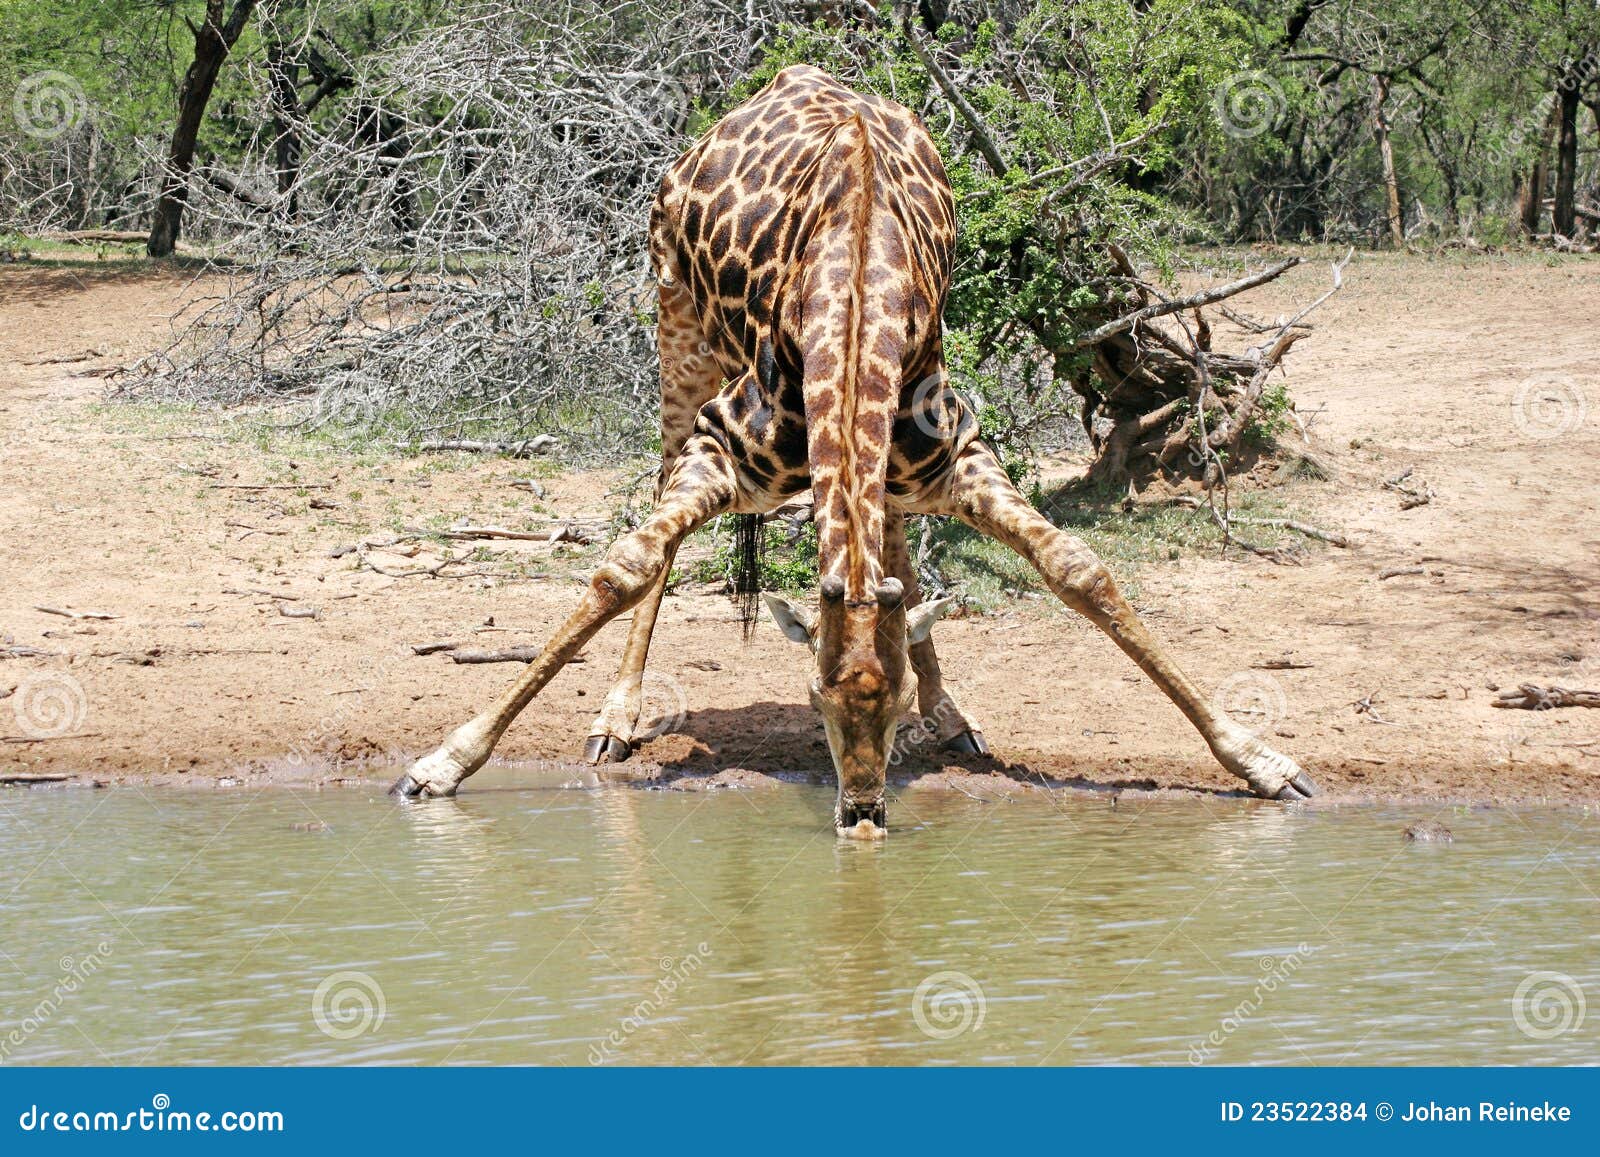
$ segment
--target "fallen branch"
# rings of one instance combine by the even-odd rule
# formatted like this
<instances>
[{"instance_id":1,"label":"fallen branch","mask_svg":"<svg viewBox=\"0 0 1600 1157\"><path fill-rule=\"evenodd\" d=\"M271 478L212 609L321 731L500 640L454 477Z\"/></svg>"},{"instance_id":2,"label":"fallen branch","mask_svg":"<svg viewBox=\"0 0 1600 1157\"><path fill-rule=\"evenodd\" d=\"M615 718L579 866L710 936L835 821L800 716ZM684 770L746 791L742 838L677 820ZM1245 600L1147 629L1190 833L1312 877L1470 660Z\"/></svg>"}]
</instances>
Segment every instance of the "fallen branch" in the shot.
<instances>
[{"instance_id":1,"label":"fallen branch","mask_svg":"<svg viewBox=\"0 0 1600 1157\"><path fill-rule=\"evenodd\" d=\"M553 449L558 440L551 434L541 434L519 442L458 439L428 440L415 444L415 449L424 452L466 452L500 454L515 458L529 457ZM408 447L408 443L401 442L396 445L403 449Z\"/></svg>"},{"instance_id":2,"label":"fallen branch","mask_svg":"<svg viewBox=\"0 0 1600 1157\"><path fill-rule=\"evenodd\" d=\"M1382 570L1377 576L1379 581L1384 581L1390 578L1396 577L1422 575L1427 573L1425 568L1421 566L1411 566L1407 567L1393 567Z\"/></svg>"},{"instance_id":3,"label":"fallen branch","mask_svg":"<svg viewBox=\"0 0 1600 1157\"><path fill-rule=\"evenodd\" d=\"M1430 503L1435 494L1432 488L1424 484L1421 489L1406 484L1406 480L1414 473L1414 467L1408 467L1394 477L1384 481L1383 488L1405 495L1398 508L1403 511Z\"/></svg>"},{"instance_id":4,"label":"fallen branch","mask_svg":"<svg viewBox=\"0 0 1600 1157\"><path fill-rule=\"evenodd\" d=\"M117 616L101 611L82 611L82 612L42 605L36 605L34 609L43 613L65 617L76 620L88 619L97 620L115 620Z\"/></svg>"},{"instance_id":5,"label":"fallen branch","mask_svg":"<svg viewBox=\"0 0 1600 1157\"><path fill-rule=\"evenodd\" d=\"M1296 520L1284 518L1264 518L1230 515L1227 520L1228 524L1254 525L1289 530L1341 548L1348 548L1351 544L1346 537ZM1196 509L1208 508L1208 504L1191 495L1181 495L1170 500L1174 503Z\"/></svg>"},{"instance_id":6,"label":"fallen branch","mask_svg":"<svg viewBox=\"0 0 1600 1157\"><path fill-rule=\"evenodd\" d=\"M314 489L327 489L329 484L323 484L303 482L288 484L228 484L214 483L209 485L208 489L229 489L253 491Z\"/></svg>"},{"instance_id":7,"label":"fallen branch","mask_svg":"<svg viewBox=\"0 0 1600 1157\"><path fill-rule=\"evenodd\" d=\"M440 533L442 537L453 540L466 540L483 538L553 543L568 542L587 544L596 540L599 536L598 526L607 524L584 524L568 521L549 530L531 531L520 531L494 526L459 526Z\"/></svg>"},{"instance_id":8,"label":"fallen branch","mask_svg":"<svg viewBox=\"0 0 1600 1157\"><path fill-rule=\"evenodd\" d=\"M0 742L23 744L62 740L93 738L103 738L103 733L74 733L66 735L14 736L0 736Z\"/></svg>"},{"instance_id":9,"label":"fallen branch","mask_svg":"<svg viewBox=\"0 0 1600 1157\"><path fill-rule=\"evenodd\" d=\"M274 530L259 528L237 521L227 521L224 526L246 530L245 534L239 536L239 542L253 534L260 534L270 536L287 536L290 532L286 530Z\"/></svg>"},{"instance_id":10,"label":"fallen branch","mask_svg":"<svg viewBox=\"0 0 1600 1157\"><path fill-rule=\"evenodd\" d=\"M460 664L476 664L510 662L531 662L540 655L542 648L535 646L523 646L497 650L469 650L451 649L450 656L453 662ZM581 661L575 657L571 662Z\"/></svg>"},{"instance_id":11,"label":"fallen branch","mask_svg":"<svg viewBox=\"0 0 1600 1157\"><path fill-rule=\"evenodd\" d=\"M1548 687L1532 684L1522 684L1517 689L1501 691L1492 706L1499 708L1513 708L1529 710L1545 710L1562 707L1579 707L1600 708L1600 691L1588 690L1573 690L1553 685Z\"/></svg>"},{"instance_id":12,"label":"fallen branch","mask_svg":"<svg viewBox=\"0 0 1600 1157\"><path fill-rule=\"evenodd\" d=\"M48 232L42 235L44 240L60 243L85 244L137 244L141 246L146 244L149 236L148 231L124 231L100 229L86 229Z\"/></svg>"},{"instance_id":13,"label":"fallen branch","mask_svg":"<svg viewBox=\"0 0 1600 1157\"><path fill-rule=\"evenodd\" d=\"M415 655L422 656L455 649L459 644L451 642L437 642L433 643L412 645L411 649Z\"/></svg>"},{"instance_id":14,"label":"fallen branch","mask_svg":"<svg viewBox=\"0 0 1600 1157\"><path fill-rule=\"evenodd\" d=\"M30 361L23 361L22 365L31 367L36 366L71 364L106 356L103 350L90 349L74 354L56 356Z\"/></svg>"}]
</instances>

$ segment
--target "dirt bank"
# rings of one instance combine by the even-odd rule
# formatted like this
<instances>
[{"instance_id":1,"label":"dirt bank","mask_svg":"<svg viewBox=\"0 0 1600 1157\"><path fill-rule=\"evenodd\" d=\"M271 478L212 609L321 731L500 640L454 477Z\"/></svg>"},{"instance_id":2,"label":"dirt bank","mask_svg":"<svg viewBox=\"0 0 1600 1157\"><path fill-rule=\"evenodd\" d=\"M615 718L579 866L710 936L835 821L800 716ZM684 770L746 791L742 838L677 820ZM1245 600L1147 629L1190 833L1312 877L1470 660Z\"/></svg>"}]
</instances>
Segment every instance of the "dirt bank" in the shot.
<instances>
[{"instance_id":1,"label":"dirt bank","mask_svg":"<svg viewBox=\"0 0 1600 1157\"><path fill-rule=\"evenodd\" d=\"M177 274L0 268L0 696L0 776L64 774L98 782L177 781L224 784L391 776L512 677L510 666L454 666L444 654L416 657L410 645L448 639L486 648L538 643L573 604L586 551L535 545L450 568L474 577L397 576L434 565L437 553L330 553L408 525L608 513L613 475L549 477L542 502L509 483L530 473L527 464L300 452L291 444L239 445L204 419L103 405L103 379L85 375L153 347L194 286ZM1139 608L1203 684L1220 688L1312 773L1329 798L1600 803L1600 711L1496 711L1493 689L1526 681L1600 687L1600 529L1594 517L1600 442L1600 260L1432 260L1362 255L1291 360L1291 385L1333 481L1292 483L1292 502L1318 524L1350 535L1352 549L1317 549L1301 567L1190 554L1139 571ZM980 720L998 758L950 763L914 750L900 774L998 794L1039 779L1140 789L1233 790L1186 723L1106 639L1066 615L1025 600L997 614L943 623L936 637L958 695ZM698 781L762 782L773 774L820 775L828 762L819 724L803 696L803 655L767 623L743 646L727 600L686 587L666 602L651 658L663 712L688 711L678 730L648 743L626 770ZM578 750L614 670L624 629L613 625L535 702L501 747L507 760L568 761ZM1321 291L1327 270L1313 263L1259 294L1246 307L1264 316ZM1383 481L1406 470L1432 501L1407 510ZM1565 388L1574 406L1539 407L1522 384ZM38 607L115 616L71 619ZM1380 581L1386 568L1423 568Z\"/></svg>"}]
</instances>

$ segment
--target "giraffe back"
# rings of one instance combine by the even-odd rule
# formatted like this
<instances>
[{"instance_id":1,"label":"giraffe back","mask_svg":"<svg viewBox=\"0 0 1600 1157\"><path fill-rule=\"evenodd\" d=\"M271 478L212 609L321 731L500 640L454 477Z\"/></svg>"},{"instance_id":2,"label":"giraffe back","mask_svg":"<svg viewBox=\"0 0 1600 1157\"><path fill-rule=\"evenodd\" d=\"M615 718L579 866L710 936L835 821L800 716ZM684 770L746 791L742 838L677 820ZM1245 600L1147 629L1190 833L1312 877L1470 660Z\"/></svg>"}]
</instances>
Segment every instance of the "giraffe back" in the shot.
<instances>
[{"instance_id":1,"label":"giraffe back","mask_svg":"<svg viewBox=\"0 0 1600 1157\"><path fill-rule=\"evenodd\" d=\"M749 504L760 509L810 485L816 498L823 574L838 574L856 598L879 582L885 490L910 486L951 456L955 423L913 412L948 401L947 390L920 388L941 370L940 320L949 281L954 239L954 213L948 182L933 142L913 113L890 101L854 92L820 70L799 65L783 71L761 92L722 120L677 162L663 181L652 216L651 245L659 278L688 287L709 352L731 385L702 411L701 422L728 445L757 494Z\"/></svg>"}]
</instances>

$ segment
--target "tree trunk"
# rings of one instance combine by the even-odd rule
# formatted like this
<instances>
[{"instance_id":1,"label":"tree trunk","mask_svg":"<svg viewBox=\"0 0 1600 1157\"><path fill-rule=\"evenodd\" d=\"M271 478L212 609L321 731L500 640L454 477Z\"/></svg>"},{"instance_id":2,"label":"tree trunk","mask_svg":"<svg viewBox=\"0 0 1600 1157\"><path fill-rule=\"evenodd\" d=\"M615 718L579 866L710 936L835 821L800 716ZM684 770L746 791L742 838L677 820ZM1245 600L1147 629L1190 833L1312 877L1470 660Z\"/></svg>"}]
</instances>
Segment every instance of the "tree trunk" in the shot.
<instances>
[{"instance_id":1,"label":"tree trunk","mask_svg":"<svg viewBox=\"0 0 1600 1157\"><path fill-rule=\"evenodd\" d=\"M223 21L223 0L208 0L202 25L190 25L195 41L194 58L185 75L178 95L178 112L147 247L150 257L170 257L179 238L200 126L223 61L237 41L256 4L256 0L235 0L234 9Z\"/></svg>"},{"instance_id":2,"label":"tree trunk","mask_svg":"<svg viewBox=\"0 0 1600 1157\"><path fill-rule=\"evenodd\" d=\"M300 111L297 86L300 68L298 62L290 59L281 42L274 41L267 50L267 65L273 115L274 159L277 192L288 199L285 208L287 219L294 221L298 214L293 194L300 166L301 142L298 120Z\"/></svg>"},{"instance_id":3,"label":"tree trunk","mask_svg":"<svg viewBox=\"0 0 1600 1157\"><path fill-rule=\"evenodd\" d=\"M1581 89L1586 72L1592 69L1591 53L1586 53L1570 64L1558 85L1558 109L1557 169L1553 213L1553 231L1571 240L1576 236L1577 227L1575 206L1578 159L1578 116L1581 100Z\"/></svg>"},{"instance_id":4,"label":"tree trunk","mask_svg":"<svg viewBox=\"0 0 1600 1157\"><path fill-rule=\"evenodd\" d=\"M1529 235L1537 233L1542 215L1542 204L1547 175L1547 156L1559 118L1559 104L1552 104L1541 134L1536 155L1527 182L1519 189L1518 202L1518 212L1523 231Z\"/></svg>"},{"instance_id":5,"label":"tree trunk","mask_svg":"<svg viewBox=\"0 0 1600 1157\"><path fill-rule=\"evenodd\" d=\"M1398 247L1403 247L1405 242L1401 202L1391 140L1390 124L1387 118L1386 103L1390 87L1389 77L1374 75L1374 127L1381 158L1387 205L1386 216L1390 240Z\"/></svg>"}]
</instances>

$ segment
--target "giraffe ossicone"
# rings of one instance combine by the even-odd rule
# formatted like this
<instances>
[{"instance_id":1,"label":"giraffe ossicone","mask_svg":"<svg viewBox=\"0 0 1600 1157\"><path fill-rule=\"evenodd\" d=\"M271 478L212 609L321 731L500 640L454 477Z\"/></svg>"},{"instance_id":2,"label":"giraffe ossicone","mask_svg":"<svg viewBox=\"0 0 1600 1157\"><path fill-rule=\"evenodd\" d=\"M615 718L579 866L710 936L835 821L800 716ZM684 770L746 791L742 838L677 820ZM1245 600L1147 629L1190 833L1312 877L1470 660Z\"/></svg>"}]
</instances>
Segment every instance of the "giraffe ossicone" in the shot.
<instances>
[{"instance_id":1,"label":"giraffe ossicone","mask_svg":"<svg viewBox=\"0 0 1600 1157\"><path fill-rule=\"evenodd\" d=\"M951 601L923 604L904 536L906 515L952 515L1022 554L1062 601L1104 630L1189 718L1221 764L1261 796L1295 801L1315 791L1296 764L1216 710L1148 632L1091 549L1041 516L1013 486L961 395L946 385L942 321L954 254L955 218L951 190L933 140L913 114L893 101L855 92L817 68L795 65L712 128L664 176L652 210L649 243L657 281L663 455L655 509L643 525L616 540L573 612L513 686L400 778L393 789L401 795L448 795L483 763L511 721L608 620L634 609L618 680L588 735L584 756L592 763L627 758L636 740L647 651L675 553L684 536L718 514L764 515L809 488L818 535L819 598L814 609L779 597L766 600L781 630L811 651L808 693L821 718L838 781L833 821L840 835L877 839L887 828L885 780L897 726L914 703L947 749L981 756L989 750L981 731L945 688L929 631Z\"/></svg>"}]
</instances>

